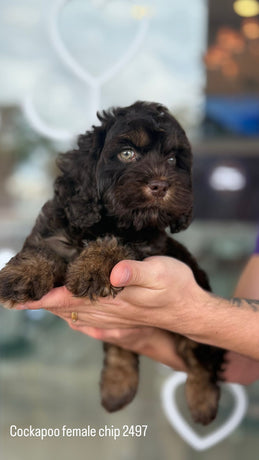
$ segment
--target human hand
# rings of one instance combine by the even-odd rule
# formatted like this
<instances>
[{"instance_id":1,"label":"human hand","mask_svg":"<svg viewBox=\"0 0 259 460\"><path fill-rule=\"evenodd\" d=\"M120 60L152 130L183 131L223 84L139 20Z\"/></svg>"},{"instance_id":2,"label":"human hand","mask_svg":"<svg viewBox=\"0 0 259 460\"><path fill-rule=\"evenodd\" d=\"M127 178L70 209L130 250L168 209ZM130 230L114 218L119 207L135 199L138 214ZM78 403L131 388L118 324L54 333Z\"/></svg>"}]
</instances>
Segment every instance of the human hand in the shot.
<instances>
[{"instance_id":1,"label":"human hand","mask_svg":"<svg viewBox=\"0 0 259 460\"><path fill-rule=\"evenodd\" d=\"M170 291L172 291L172 281L173 271L177 276L178 282L174 291L175 303L179 307L181 292L186 290L188 284L193 278L191 270L181 262L167 257L152 257L143 262L129 261L122 261L113 268L111 275L111 283L116 286L127 286L115 299L109 298L99 298L97 302L91 302L86 298L75 298L64 286L52 290L39 301L27 303L23 308L44 308L66 320L72 328L98 339L108 342L116 343L120 346L148 356L162 362L179 370L184 370L185 366L175 351L172 333L159 328L159 319L162 319L162 310L165 310L164 314L168 316L170 307ZM72 317L76 314L77 319L74 323ZM165 317L162 322L168 323ZM162 353L157 351L163 349Z\"/></svg>"},{"instance_id":2,"label":"human hand","mask_svg":"<svg viewBox=\"0 0 259 460\"><path fill-rule=\"evenodd\" d=\"M125 286L124 290L114 299L110 297L100 298L96 302L92 302L87 298L76 298L64 287L54 289L40 300L36 302L30 302L26 304L25 308L46 308L71 323L72 312L76 312L77 316L76 327L86 326L101 328L127 328L148 326L171 330L187 335L189 331L187 327L194 323L192 315L200 318L199 309L193 308L196 289L202 291L196 283L189 267L175 259L156 256L141 262L137 261L122 261L113 268L110 278L111 284L117 287Z\"/></svg>"},{"instance_id":3,"label":"human hand","mask_svg":"<svg viewBox=\"0 0 259 460\"><path fill-rule=\"evenodd\" d=\"M74 299L66 289L62 287L53 290L41 299L39 307L39 302L33 302L25 307L34 308L45 308L57 315L66 320L71 328L96 339L108 342L148 357L158 362L168 366L178 371L186 371L185 365L175 350L173 334L164 330L152 327L116 328L103 329L96 327L91 327L82 321L73 323L69 314L70 310L76 307L79 311L81 306L85 307L82 303L82 299ZM222 377L225 381L238 383L247 385L259 379L259 362L231 351L226 354L226 363ZM55 303L56 307L49 307Z\"/></svg>"},{"instance_id":4,"label":"human hand","mask_svg":"<svg viewBox=\"0 0 259 460\"><path fill-rule=\"evenodd\" d=\"M201 288L197 292L196 285L191 270L185 265L178 261L165 257L153 257L142 262L130 261L123 261L116 265L111 274L111 282L116 286L127 286L115 299L103 298L92 304L88 299L76 298L64 287L56 288L51 291L39 301L29 303L22 308L44 308L66 320L71 327L94 338L115 344L122 347L150 357L177 370L185 370L185 365L175 352L173 339L173 335L165 329L177 330L189 323L186 319L191 309L190 299L196 307L201 299ZM227 355L228 364L224 373L224 378L228 381L232 381L247 384L259 379L259 362L230 351ZM78 318L77 322L72 322L72 312L76 312ZM189 302L190 308L186 308ZM184 333L180 329L179 333Z\"/></svg>"}]
</instances>

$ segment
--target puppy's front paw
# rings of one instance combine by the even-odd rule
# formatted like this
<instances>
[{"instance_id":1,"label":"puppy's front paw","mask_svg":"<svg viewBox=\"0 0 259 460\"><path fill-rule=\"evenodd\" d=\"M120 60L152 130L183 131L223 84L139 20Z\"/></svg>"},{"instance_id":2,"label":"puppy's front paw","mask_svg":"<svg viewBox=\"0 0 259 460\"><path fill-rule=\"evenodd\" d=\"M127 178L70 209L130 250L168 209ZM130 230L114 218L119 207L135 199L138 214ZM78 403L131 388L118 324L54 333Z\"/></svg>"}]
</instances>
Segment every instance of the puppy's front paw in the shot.
<instances>
[{"instance_id":1,"label":"puppy's front paw","mask_svg":"<svg viewBox=\"0 0 259 460\"><path fill-rule=\"evenodd\" d=\"M31 257L19 257L15 256L0 272L0 300L6 308L12 308L17 303L24 303L31 300L38 300L50 290L54 285L54 277L52 268L48 261L44 258L40 256Z\"/></svg>"},{"instance_id":2,"label":"puppy's front paw","mask_svg":"<svg viewBox=\"0 0 259 460\"><path fill-rule=\"evenodd\" d=\"M92 300L95 300L99 297L103 297L110 296L115 297L117 293L122 289L120 288L116 288L111 285L109 279L109 275L108 271L106 272L99 267L86 268L84 263L80 260L77 264L74 263L68 270L66 285L69 291L71 291L75 296L80 297L88 297Z\"/></svg>"},{"instance_id":3,"label":"puppy's front paw","mask_svg":"<svg viewBox=\"0 0 259 460\"><path fill-rule=\"evenodd\" d=\"M119 244L115 237L105 237L89 244L75 261L70 264L67 272L66 283L67 288L76 296L81 297L88 297L92 300L95 300L99 297L103 297L110 296L115 297L122 288L116 288L110 284L110 274L113 267L121 260L132 257L129 250L123 246Z\"/></svg>"}]
</instances>

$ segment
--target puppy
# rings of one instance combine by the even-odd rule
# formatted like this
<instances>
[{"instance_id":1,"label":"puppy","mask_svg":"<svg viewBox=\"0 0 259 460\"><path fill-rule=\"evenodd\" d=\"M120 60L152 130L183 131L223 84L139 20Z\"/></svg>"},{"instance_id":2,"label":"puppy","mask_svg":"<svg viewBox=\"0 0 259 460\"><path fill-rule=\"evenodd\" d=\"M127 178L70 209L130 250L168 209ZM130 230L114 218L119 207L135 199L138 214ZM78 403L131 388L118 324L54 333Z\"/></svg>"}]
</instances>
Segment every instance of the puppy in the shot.
<instances>
[{"instance_id":1,"label":"puppy","mask_svg":"<svg viewBox=\"0 0 259 460\"><path fill-rule=\"evenodd\" d=\"M190 222L192 211L192 157L190 145L183 129L166 108L159 104L139 101L129 107L112 109L97 115L102 125L96 126L78 138L78 148L60 156L58 163L60 173L55 182L53 199L44 205L31 233L27 238L22 249L0 272L0 301L11 309L15 304L39 299L54 287L65 284L74 295L94 300L100 296L115 296L119 290L110 285L109 275L114 265L124 259L142 260L148 256L165 255L179 259L190 266L199 285L206 290L211 290L207 277L184 246L173 240L165 231L168 226L173 234L186 228ZM225 351L210 346L198 344L180 335L172 334L176 349L188 368L188 376L186 384L186 397L193 419L205 425L215 418L220 391L218 382ZM101 379L101 396L103 406L111 412L122 408L134 398L138 384L138 355L110 344L104 344L105 359Z\"/></svg>"}]
</instances>

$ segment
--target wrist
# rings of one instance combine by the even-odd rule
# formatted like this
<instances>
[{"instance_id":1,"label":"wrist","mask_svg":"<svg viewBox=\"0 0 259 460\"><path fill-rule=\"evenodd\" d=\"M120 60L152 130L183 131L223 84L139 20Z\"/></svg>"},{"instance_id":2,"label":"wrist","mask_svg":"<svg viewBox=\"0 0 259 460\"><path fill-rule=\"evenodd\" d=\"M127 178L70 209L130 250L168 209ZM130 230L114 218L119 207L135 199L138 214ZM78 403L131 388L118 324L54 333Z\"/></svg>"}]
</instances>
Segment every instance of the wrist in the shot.
<instances>
[{"instance_id":1,"label":"wrist","mask_svg":"<svg viewBox=\"0 0 259 460\"><path fill-rule=\"evenodd\" d=\"M190 319L189 332L186 331L186 336L195 341L211 345L222 346L218 344L218 336L221 328L227 327L225 315L225 305L222 303L228 302L208 291L203 290L200 286L196 285L193 291L193 300L192 309L194 313Z\"/></svg>"},{"instance_id":2,"label":"wrist","mask_svg":"<svg viewBox=\"0 0 259 460\"><path fill-rule=\"evenodd\" d=\"M207 336L207 331L209 327L209 323L214 320L212 316L214 313L213 309L210 309L209 306L211 302L211 293L204 290L194 281L189 288L189 295L188 304L185 308L186 314L186 320L184 325L185 329L184 334L188 337L199 342L206 342Z\"/></svg>"},{"instance_id":3,"label":"wrist","mask_svg":"<svg viewBox=\"0 0 259 460\"><path fill-rule=\"evenodd\" d=\"M166 313L158 318L157 322L157 326L175 333L187 336L190 338L196 337L196 341L202 341L204 333L204 320L206 316L205 308L210 299L209 294L199 286L191 273L191 275L186 283L182 286L178 296L176 298L174 286L172 289L172 296L169 295L167 300Z\"/></svg>"}]
</instances>

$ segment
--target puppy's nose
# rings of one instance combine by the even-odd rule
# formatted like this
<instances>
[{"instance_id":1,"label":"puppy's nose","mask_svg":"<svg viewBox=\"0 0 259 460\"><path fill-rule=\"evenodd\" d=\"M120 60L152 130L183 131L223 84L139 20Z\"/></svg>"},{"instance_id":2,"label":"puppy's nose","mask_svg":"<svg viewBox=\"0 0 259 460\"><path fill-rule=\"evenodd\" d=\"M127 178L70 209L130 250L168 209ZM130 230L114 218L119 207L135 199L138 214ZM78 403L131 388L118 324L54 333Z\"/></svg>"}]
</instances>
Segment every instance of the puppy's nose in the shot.
<instances>
[{"instance_id":1,"label":"puppy's nose","mask_svg":"<svg viewBox=\"0 0 259 460\"><path fill-rule=\"evenodd\" d=\"M149 182L148 186L154 196L161 197L165 196L166 193L169 187L169 185L167 181L163 180L153 180Z\"/></svg>"}]
</instances>

